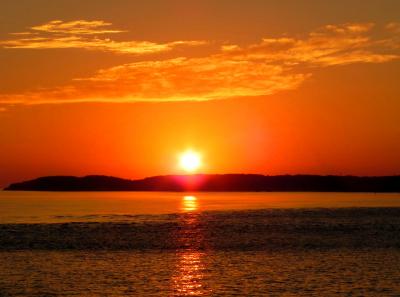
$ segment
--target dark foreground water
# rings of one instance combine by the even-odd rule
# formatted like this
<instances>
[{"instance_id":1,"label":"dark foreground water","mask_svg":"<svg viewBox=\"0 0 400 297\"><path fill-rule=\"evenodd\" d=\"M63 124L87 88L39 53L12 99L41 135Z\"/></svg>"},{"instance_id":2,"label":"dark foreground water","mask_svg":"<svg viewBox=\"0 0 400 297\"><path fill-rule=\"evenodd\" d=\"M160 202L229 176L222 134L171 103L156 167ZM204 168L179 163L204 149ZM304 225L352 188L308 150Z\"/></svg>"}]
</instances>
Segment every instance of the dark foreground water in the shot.
<instances>
[{"instance_id":1,"label":"dark foreground water","mask_svg":"<svg viewBox=\"0 0 400 297\"><path fill-rule=\"evenodd\" d=\"M143 194L123 194L131 197L122 199L119 193L89 194L93 198L65 200L65 194L52 193L54 200L50 203L51 194L44 194L42 201L37 193L18 193L19 202L13 205L9 195L0 196L2 220L0 227L0 296L386 296L400 296L400 209L397 204L400 199L399 195L295 193L265 194L244 193L196 194L183 196L177 193L143 202ZM114 204L104 197L116 196ZM85 198L85 193L70 194Z\"/></svg>"}]
</instances>

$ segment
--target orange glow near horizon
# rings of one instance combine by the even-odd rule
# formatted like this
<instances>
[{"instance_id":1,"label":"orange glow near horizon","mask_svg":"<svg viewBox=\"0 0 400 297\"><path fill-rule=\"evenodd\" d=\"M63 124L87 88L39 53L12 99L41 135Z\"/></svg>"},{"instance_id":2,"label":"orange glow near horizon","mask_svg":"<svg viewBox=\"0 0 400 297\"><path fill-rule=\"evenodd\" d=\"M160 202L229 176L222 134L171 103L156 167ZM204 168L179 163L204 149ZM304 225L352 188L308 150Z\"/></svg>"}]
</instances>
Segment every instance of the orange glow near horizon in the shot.
<instances>
[{"instance_id":1,"label":"orange glow near horizon","mask_svg":"<svg viewBox=\"0 0 400 297\"><path fill-rule=\"evenodd\" d=\"M400 1L383 0L347 1L344 9L341 1L305 1L308 5L296 4L296 14L292 15L293 1L235 1L235 5L228 1L115 1L100 0L94 11L84 3L77 6L72 1L59 0L62 14L31 1L8 1L1 10L2 22L8 25L0 27L0 136L0 188L16 182L52 175L67 175L80 176L96 174L135 179L158 175L185 173L223 174L240 173L275 175L290 174L349 175L375 176L400 174L400 86L398 82L400 65L400 23L394 12L400 11ZM31 18L20 17L22 11L30 11Z\"/></svg>"}]
</instances>

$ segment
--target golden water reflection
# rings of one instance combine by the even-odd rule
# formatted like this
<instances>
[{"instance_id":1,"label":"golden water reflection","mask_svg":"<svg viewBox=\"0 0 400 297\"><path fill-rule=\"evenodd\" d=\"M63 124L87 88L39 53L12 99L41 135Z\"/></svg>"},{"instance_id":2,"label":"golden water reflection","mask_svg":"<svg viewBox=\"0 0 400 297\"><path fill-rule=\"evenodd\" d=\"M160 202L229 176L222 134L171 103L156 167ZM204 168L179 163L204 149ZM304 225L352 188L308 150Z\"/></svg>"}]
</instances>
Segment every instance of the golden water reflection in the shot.
<instances>
[{"instance_id":1,"label":"golden water reflection","mask_svg":"<svg viewBox=\"0 0 400 297\"><path fill-rule=\"evenodd\" d=\"M205 288L203 288L203 284L204 272L205 268L202 259L203 254L201 252L194 250L186 250L178 253L178 262L173 281L174 281L174 291L176 295L181 296L201 296L206 294Z\"/></svg>"},{"instance_id":2,"label":"golden water reflection","mask_svg":"<svg viewBox=\"0 0 400 297\"><path fill-rule=\"evenodd\" d=\"M189 212L196 211L198 208L198 202L196 197L194 196L184 196L182 200L181 206L181 210L184 212Z\"/></svg>"},{"instance_id":3,"label":"golden water reflection","mask_svg":"<svg viewBox=\"0 0 400 297\"><path fill-rule=\"evenodd\" d=\"M199 214L197 211L199 208L198 198L194 196L187 195L182 197L180 210L181 209L182 213L180 216L179 227L176 231L175 238L179 243L180 249L176 250L177 258L176 268L173 277L173 289L176 296L200 296L209 295L209 291L204 287L204 280L206 268L203 259L206 255L204 251L201 247L203 242L203 237L204 235L199 220Z\"/></svg>"}]
</instances>

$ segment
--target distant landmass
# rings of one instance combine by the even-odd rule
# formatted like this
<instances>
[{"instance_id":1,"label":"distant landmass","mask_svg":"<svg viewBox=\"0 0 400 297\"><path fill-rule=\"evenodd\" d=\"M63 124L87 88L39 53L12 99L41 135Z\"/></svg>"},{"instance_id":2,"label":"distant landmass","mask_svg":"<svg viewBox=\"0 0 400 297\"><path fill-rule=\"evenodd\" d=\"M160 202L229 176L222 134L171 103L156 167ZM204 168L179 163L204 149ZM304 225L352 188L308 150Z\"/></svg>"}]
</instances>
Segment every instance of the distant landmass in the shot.
<instances>
[{"instance_id":1,"label":"distant landmass","mask_svg":"<svg viewBox=\"0 0 400 297\"><path fill-rule=\"evenodd\" d=\"M194 175L177 175L157 176L136 180L131 180L108 176L96 175L91 175L83 177L67 176L48 176L9 185L5 190L14 191L252 191L292 191L335 192L400 192L400 176L363 177L351 176L344 176L294 175L283 175L271 176L252 174L198 174Z\"/></svg>"}]
</instances>

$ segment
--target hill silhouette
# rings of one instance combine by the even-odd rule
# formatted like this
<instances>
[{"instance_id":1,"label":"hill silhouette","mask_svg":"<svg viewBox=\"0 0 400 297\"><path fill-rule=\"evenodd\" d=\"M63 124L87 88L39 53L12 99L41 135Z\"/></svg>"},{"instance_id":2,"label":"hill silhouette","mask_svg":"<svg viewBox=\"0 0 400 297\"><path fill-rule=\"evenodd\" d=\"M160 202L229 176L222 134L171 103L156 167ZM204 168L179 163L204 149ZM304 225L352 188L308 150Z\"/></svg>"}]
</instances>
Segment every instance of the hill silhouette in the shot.
<instances>
[{"instance_id":1,"label":"hill silhouette","mask_svg":"<svg viewBox=\"0 0 400 297\"><path fill-rule=\"evenodd\" d=\"M196 175L177 175L157 176L136 180L131 180L108 176L96 175L91 175L83 177L67 176L48 176L9 185L5 190L32 191L294 191L349 192L400 192L400 176L363 177L351 176L335 176L331 175L327 176L311 175L287 175L269 176L253 174L198 174Z\"/></svg>"}]
</instances>

